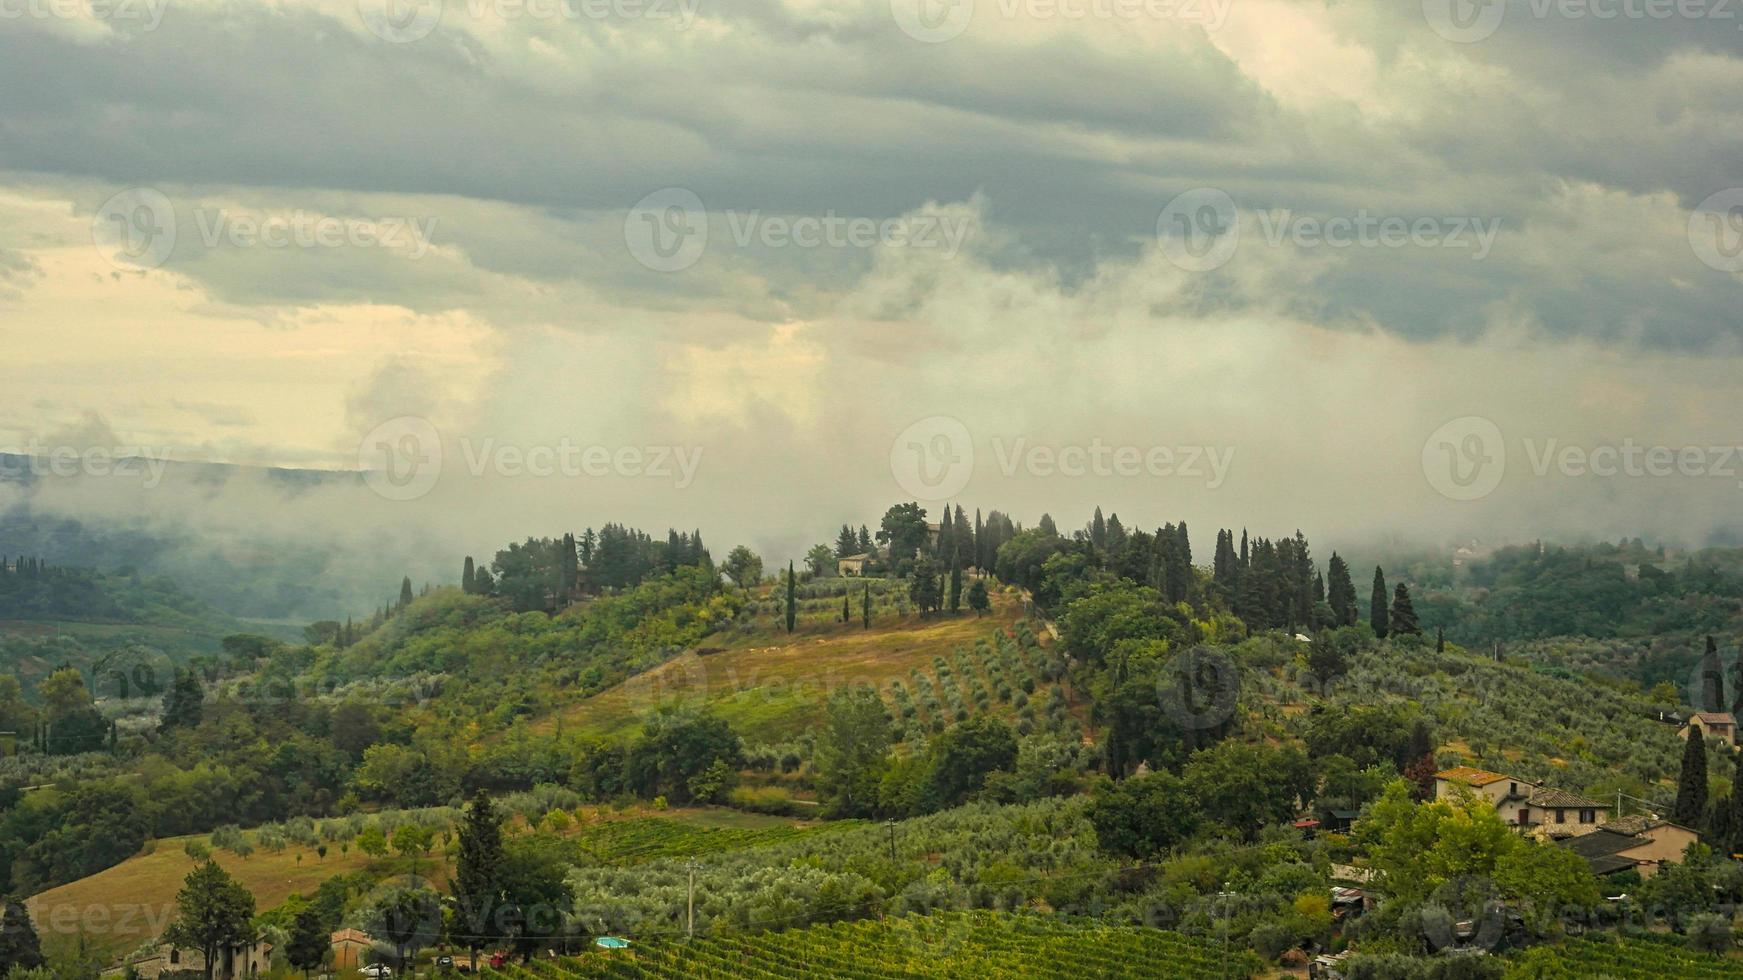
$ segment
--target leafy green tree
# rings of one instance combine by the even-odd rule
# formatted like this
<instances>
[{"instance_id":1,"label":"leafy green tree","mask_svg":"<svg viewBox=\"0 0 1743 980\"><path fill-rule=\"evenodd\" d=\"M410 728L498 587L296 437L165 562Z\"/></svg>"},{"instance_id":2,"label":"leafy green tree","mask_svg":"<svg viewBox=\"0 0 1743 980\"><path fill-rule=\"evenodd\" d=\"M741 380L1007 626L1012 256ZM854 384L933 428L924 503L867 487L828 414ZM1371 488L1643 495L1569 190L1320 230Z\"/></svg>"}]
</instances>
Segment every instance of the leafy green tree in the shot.
<instances>
[{"instance_id":1,"label":"leafy green tree","mask_svg":"<svg viewBox=\"0 0 1743 980\"><path fill-rule=\"evenodd\" d=\"M947 809L965 802L985 785L987 776L996 771L1010 771L1014 765L1017 754L1016 738L1010 729L1001 722L988 716L979 716L950 728L932 742L929 753L930 770L927 785L922 794L929 810Z\"/></svg>"},{"instance_id":2,"label":"leafy green tree","mask_svg":"<svg viewBox=\"0 0 1743 980\"><path fill-rule=\"evenodd\" d=\"M434 944L441 935L442 921L442 903L436 892L427 888L391 888L365 907L361 917L364 931L393 947L398 971L404 973L408 962L422 949Z\"/></svg>"},{"instance_id":3,"label":"leafy green tree","mask_svg":"<svg viewBox=\"0 0 1743 980\"><path fill-rule=\"evenodd\" d=\"M412 863L415 876L416 859L427 853L434 842L434 833L431 828L409 823L396 828L391 839L392 849Z\"/></svg>"},{"instance_id":4,"label":"leafy green tree","mask_svg":"<svg viewBox=\"0 0 1743 980\"><path fill-rule=\"evenodd\" d=\"M1228 740L1192 754L1182 772L1182 779L1199 803L1203 816L1251 839L1265 826L1285 822L1295 813L1300 802L1312 796L1317 780L1304 754L1294 747L1279 749L1249 745Z\"/></svg>"},{"instance_id":5,"label":"leafy green tree","mask_svg":"<svg viewBox=\"0 0 1743 980\"><path fill-rule=\"evenodd\" d=\"M832 574L836 567L834 551L827 544L818 544L809 549L805 557L809 569L814 577L820 578Z\"/></svg>"},{"instance_id":6,"label":"leafy green tree","mask_svg":"<svg viewBox=\"0 0 1743 980\"><path fill-rule=\"evenodd\" d=\"M1103 852L1122 857L1146 859L1166 852L1188 838L1198 827L1198 802L1182 779L1166 770L1102 785L1097 790L1088 811L1088 818L1096 834L1098 845Z\"/></svg>"},{"instance_id":7,"label":"leafy green tree","mask_svg":"<svg viewBox=\"0 0 1743 980\"><path fill-rule=\"evenodd\" d=\"M887 545L889 558L893 562L914 558L928 543L929 532L925 511L917 502L894 505L885 512L876 540Z\"/></svg>"},{"instance_id":8,"label":"leafy green tree","mask_svg":"<svg viewBox=\"0 0 1743 980\"><path fill-rule=\"evenodd\" d=\"M355 840L357 846L369 856L378 858L387 856L389 849L388 840L379 825L372 823L357 834Z\"/></svg>"},{"instance_id":9,"label":"leafy green tree","mask_svg":"<svg viewBox=\"0 0 1743 980\"><path fill-rule=\"evenodd\" d=\"M1699 828L1702 824L1707 810L1708 782L1708 769L1704 738L1699 728L1691 725L1682 760L1672 820L1685 826Z\"/></svg>"},{"instance_id":10,"label":"leafy green tree","mask_svg":"<svg viewBox=\"0 0 1743 980\"><path fill-rule=\"evenodd\" d=\"M978 618L990 610L990 597L984 580L977 578L969 588L968 597L968 606L976 612Z\"/></svg>"},{"instance_id":11,"label":"leafy green tree","mask_svg":"<svg viewBox=\"0 0 1743 980\"><path fill-rule=\"evenodd\" d=\"M630 790L647 799L662 795L678 803L690 802L692 782L719 761L734 772L743 766L742 741L726 722L705 711L665 709L656 713L645 722L642 732L631 745L624 759L625 782Z\"/></svg>"},{"instance_id":12,"label":"leafy green tree","mask_svg":"<svg viewBox=\"0 0 1743 980\"><path fill-rule=\"evenodd\" d=\"M526 960L563 933L567 920L565 912L574 906L573 896L566 880L568 858L562 846L553 838L535 835L514 838L506 845L502 870L504 903L501 917L509 946Z\"/></svg>"},{"instance_id":13,"label":"leafy green tree","mask_svg":"<svg viewBox=\"0 0 1743 980\"><path fill-rule=\"evenodd\" d=\"M729 553L721 568L725 575L739 588L748 589L761 582L763 574L763 560L744 545L734 547Z\"/></svg>"},{"instance_id":14,"label":"leafy green tree","mask_svg":"<svg viewBox=\"0 0 1743 980\"><path fill-rule=\"evenodd\" d=\"M478 949L489 942L497 910L504 902L503 870L504 850L501 829L502 819L497 813L488 792L480 789L471 801L457 835L458 856L455 876L449 885L456 906L451 935L456 943L466 948L475 962Z\"/></svg>"},{"instance_id":15,"label":"leafy green tree","mask_svg":"<svg viewBox=\"0 0 1743 980\"><path fill-rule=\"evenodd\" d=\"M176 898L177 917L164 933L164 940L172 946L199 950L203 956L205 977L210 980L223 949L252 943L255 938L253 923L255 901L252 894L213 861L207 860L190 872Z\"/></svg>"},{"instance_id":16,"label":"leafy green tree","mask_svg":"<svg viewBox=\"0 0 1743 980\"><path fill-rule=\"evenodd\" d=\"M45 707L48 721L52 724L91 704L91 698L83 676L76 667L63 667L52 672L38 684L38 693Z\"/></svg>"},{"instance_id":17,"label":"leafy green tree","mask_svg":"<svg viewBox=\"0 0 1743 980\"><path fill-rule=\"evenodd\" d=\"M1370 622L1376 637L1383 639L1389 635L1389 618L1388 597L1383 571L1376 565L1370 603Z\"/></svg>"},{"instance_id":18,"label":"leafy green tree","mask_svg":"<svg viewBox=\"0 0 1743 980\"><path fill-rule=\"evenodd\" d=\"M323 968L330 950L331 925L325 918L320 907L312 903L303 907L293 919L287 943L287 958L291 966L302 971L306 978L311 972Z\"/></svg>"},{"instance_id":19,"label":"leafy green tree","mask_svg":"<svg viewBox=\"0 0 1743 980\"><path fill-rule=\"evenodd\" d=\"M8 974L15 970L33 970L42 967L45 962L40 945L40 940L27 909L23 902L15 898L7 898L0 914L0 975Z\"/></svg>"},{"instance_id":20,"label":"leafy green tree","mask_svg":"<svg viewBox=\"0 0 1743 980\"><path fill-rule=\"evenodd\" d=\"M836 691L828 700L823 728L816 743L815 762L817 784L831 815L845 817L870 816L876 807L883 763L892 740L890 724L883 702L872 687L855 685Z\"/></svg>"},{"instance_id":21,"label":"leafy green tree","mask_svg":"<svg viewBox=\"0 0 1743 980\"><path fill-rule=\"evenodd\" d=\"M1405 636L1420 635L1422 631L1417 618L1407 586L1401 581L1395 587L1392 605L1389 613L1388 624L1390 635L1397 636Z\"/></svg>"},{"instance_id":22,"label":"leafy green tree","mask_svg":"<svg viewBox=\"0 0 1743 980\"><path fill-rule=\"evenodd\" d=\"M1315 635L1310 646L1308 656L1308 665L1315 679L1323 685L1343 675L1347 670L1347 659L1341 646L1333 635L1322 631Z\"/></svg>"}]
</instances>

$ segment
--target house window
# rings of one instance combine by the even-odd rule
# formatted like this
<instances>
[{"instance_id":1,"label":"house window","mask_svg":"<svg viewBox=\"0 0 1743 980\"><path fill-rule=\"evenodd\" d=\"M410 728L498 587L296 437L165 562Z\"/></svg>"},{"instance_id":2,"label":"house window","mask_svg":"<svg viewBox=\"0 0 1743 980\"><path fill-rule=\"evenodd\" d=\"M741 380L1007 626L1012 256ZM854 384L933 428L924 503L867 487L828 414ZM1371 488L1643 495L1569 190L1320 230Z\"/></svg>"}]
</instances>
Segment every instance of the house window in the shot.
<instances>
[{"instance_id":1,"label":"house window","mask_svg":"<svg viewBox=\"0 0 1743 980\"><path fill-rule=\"evenodd\" d=\"M1595 823L1595 810L1587 809L1580 812L1580 822L1583 824Z\"/></svg>"},{"instance_id":2,"label":"house window","mask_svg":"<svg viewBox=\"0 0 1743 980\"><path fill-rule=\"evenodd\" d=\"M1565 811L1560 809L1555 810L1557 824L1565 823Z\"/></svg>"},{"instance_id":3,"label":"house window","mask_svg":"<svg viewBox=\"0 0 1743 980\"><path fill-rule=\"evenodd\" d=\"M169 960L170 964L175 965L179 964L179 949L171 948L169 956Z\"/></svg>"},{"instance_id":4,"label":"house window","mask_svg":"<svg viewBox=\"0 0 1743 980\"><path fill-rule=\"evenodd\" d=\"M1510 795L1517 795L1518 791L1518 786L1517 782L1509 782L1509 791Z\"/></svg>"}]
</instances>

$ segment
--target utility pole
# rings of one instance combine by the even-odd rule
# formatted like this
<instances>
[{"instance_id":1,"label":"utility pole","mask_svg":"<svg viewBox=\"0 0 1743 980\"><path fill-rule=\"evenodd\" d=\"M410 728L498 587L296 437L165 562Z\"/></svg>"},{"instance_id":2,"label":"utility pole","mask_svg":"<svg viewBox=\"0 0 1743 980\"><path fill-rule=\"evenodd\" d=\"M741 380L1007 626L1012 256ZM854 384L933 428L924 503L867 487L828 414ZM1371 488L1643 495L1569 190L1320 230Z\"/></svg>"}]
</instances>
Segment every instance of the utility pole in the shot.
<instances>
[{"instance_id":1,"label":"utility pole","mask_svg":"<svg viewBox=\"0 0 1743 980\"><path fill-rule=\"evenodd\" d=\"M688 938L694 939L694 912L696 859L691 858L688 863L688 872L687 927Z\"/></svg>"}]
</instances>

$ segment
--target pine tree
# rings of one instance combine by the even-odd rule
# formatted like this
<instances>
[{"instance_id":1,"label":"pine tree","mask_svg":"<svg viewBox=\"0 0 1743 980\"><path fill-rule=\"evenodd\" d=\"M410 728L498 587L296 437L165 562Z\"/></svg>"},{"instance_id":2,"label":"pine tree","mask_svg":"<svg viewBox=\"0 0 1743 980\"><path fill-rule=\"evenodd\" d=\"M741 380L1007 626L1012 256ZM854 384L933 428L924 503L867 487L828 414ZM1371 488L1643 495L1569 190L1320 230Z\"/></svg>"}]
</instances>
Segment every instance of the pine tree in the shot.
<instances>
[{"instance_id":1,"label":"pine tree","mask_svg":"<svg viewBox=\"0 0 1743 980\"><path fill-rule=\"evenodd\" d=\"M505 901L503 873L504 853L501 830L502 823L487 792L481 789L473 798L457 835L458 854L455 878L450 883L455 905L454 920L449 934L455 943L467 949L476 964L478 948L496 939L498 914Z\"/></svg>"},{"instance_id":2,"label":"pine tree","mask_svg":"<svg viewBox=\"0 0 1743 980\"><path fill-rule=\"evenodd\" d=\"M1407 586L1401 581L1395 588L1388 620L1390 634L1394 636L1403 636L1420 635L1422 631L1418 622Z\"/></svg>"},{"instance_id":3,"label":"pine tree","mask_svg":"<svg viewBox=\"0 0 1743 980\"><path fill-rule=\"evenodd\" d=\"M1098 550L1105 550L1107 539L1107 526L1101 508L1095 507L1090 529L1090 537L1092 542Z\"/></svg>"},{"instance_id":4,"label":"pine tree","mask_svg":"<svg viewBox=\"0 0 1743 980\"><path fill-rule=\"evenodd\" d=\"M1382 569L1376 565L1370 603L1370 621L1376 637L1383 639L1389 634L1388 595Z\"/></svg>"},{"instance_id":5,"label":"pine tree","mask_svg":"<svg viewBox=\"0 0 1743 980\"><path fill-rule=\"evenodd\" d=\"M793 561L790 559L786 595L785 623L788 634L794 633L796 626L796 578Z\"/></svg>"},{"instance_id":6,"label":"pine tree","mask_svg":"<svg viewBox=\"0 0 1743 980\"><path fill-rule=\"evenodd\" d=\"M846 558L858 553L858 541L854 531L849 525L844 523L840 529L835 547L836 557L841 558Z\"/></svg>"},{"instance_id":7,"label":"pine tree","mask_svg":"<svg viewBox=\"0 0 1743 980\"><path fill-rule=\"evenodd\" d=\"M1699 829L1706 814L1708 787L1707 761L1703 734L1698 727L1691 726L1685 747L1672 819L1676 823L1692 828Z\"/></svg>"}]
</instances>

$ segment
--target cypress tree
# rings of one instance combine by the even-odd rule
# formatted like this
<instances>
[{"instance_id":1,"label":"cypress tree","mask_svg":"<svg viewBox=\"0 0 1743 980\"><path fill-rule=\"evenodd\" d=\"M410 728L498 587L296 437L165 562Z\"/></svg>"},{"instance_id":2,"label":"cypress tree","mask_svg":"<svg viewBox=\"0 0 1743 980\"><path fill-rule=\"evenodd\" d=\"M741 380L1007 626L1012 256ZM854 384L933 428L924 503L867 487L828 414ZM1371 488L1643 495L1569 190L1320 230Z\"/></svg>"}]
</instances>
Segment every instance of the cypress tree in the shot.
<instances>
[{"instance_id":1,"label":"cypress tree","mask_svg":"<svg viewBox=\"0 0 1743 980\"><path fill-rule=\"evenodd\" d=\"M1436 653L1445 653L1444 627L1437 627Z\"/></svg>"},{"instance_id":2,"label":"cypress tree","mask_svg":"<svg viewBox=\"0 0 1743 980\"><path fill-rule=\"evenodd\" d=\"M412 603L414 596L412 586L408 575L402 579L399 602L399 609L403 611Z\"/></svg>"},{"instance_id":3,"label":"cypress tree","mask_svg":"<svg viewBox=\"0 0 1743 980\"><path fill-rule=\"evenodd\" d=\"M1407 586L1401 581L1395 588L1392 606L1389 615L1389 628L1391 635L1397 636L1418 635L1422 632L1418 622Z\"/></svg>"},{"instance_id":4,"label":"cypress tree","mask_svg":"<svg viewBox=\"0 0 1743 980\"><path fill-rule=\"evenodd\" d=\"M1698 727L1691 727L1685 747L1672 819L1683 826L1699 829L1706 814L1707 804L1707 761L1703 734Z\"/></svg>"},{"instance_id":5,"label":"cypress tree","mask_svg":"<svg viewBox=\"0 0 1743 980\"><path fill-rule=\"evenodd\" d=\"M474 593L475 565L473 557L469 555L464 560L461 586L463 593L470 594Z\"/></svg>"},{"instance_id":6,"label":"cypress tree","mask_svg":"<svg viewBox=\"0 0 1743 980\"><path fill-rule=\"evenodd\" d=\"M864 628L869 629L871 625L871 618L872 606L869 591L869 583L864 586L862 602L862 620Z\"/></svg>"},{"instance_id":7,"label":"cypress tree","mask_svg":"<svg viewBox=\"0 0 1743 980\"><path fill-rule=\"evenodd\" d=\"M851 609L848 595L844 591L843 601L843 605L841 613L841 620L844 624L851 620Z\"/></svg>"},{"instance_id":8,"label":"cypress tree","mask_svg":"<svg viewBox=\"0 0 1743 980\"><path fill-rule=\"evenodd\" d=\"M40 940L24 903L16 898L7 898L0 914L0 970L9 973L15 968L30 970L42 967L45 962L40 945Z\"/></svg>"},{"instance_id":9,"label":"cypress tree","mask_svg":"<svg viewBox=\"0 0 1743 980\"><path fill-rule=\"evenodd\" d=\"M451 938L469 951L475 964L478 949L495 938L497 914L505 901L502 871L504 855L501 831L501 819L496 813L488 793L480 788L472 801L457 836L458 856L452 890L456 906Z\"/></svg>"},{"instance_id":10,"label":"cypress tree","mask_svg":"<svg viewBox=\"0 0 1743 980\"><path fill-rule=\"evenodd\" d=\"M1717 648L1713 637L1709 635L1705 641L1705 651L1702 657L1700 666L1701 686L1701 699L1698 706L1700 711L1711 712L1721 712L1725 710L1723 695L1723 675Z\"/></svg>"},{"instance_id":11,"label":"cypress tree","mask_svg":"<svg viewBox=\"0 0 1743 980\"><path fill-rule=\"evenodd\" d=\"M1370 621L1376 637L1383 639L1389 634L1388 595L1382 569L1376 565L1370 603Z\"/></svg>"},{"instance_id":12,"label":"cypress tree","mask_svg":"<svg viewBox=\"0 0 1743 980\"><path fill-rule=\"evenodd\" d=\"M786 596L786 629L789 634L794 632L796 625L796 578L794 570L794 563L790 559Z\"/></svg>"},{"instance_id":13,"label":"cypress tree","mask_svg":"<svg viewBox=\"0 0 1743 980\"><path fill-rule=\"evenodd\" d=\"M1353 625L1358 621L1357 598L1347 563L1335 551L1330 558L1328 566L1327 601L1333 612L1336 625L1340 627Z\"/></svg>"},{"instance_id":14,"label":"cypress tree","mask_svg":"<svg viewBox=\"0 0 1743 980\"><path fill-rule=\"evenodd\" d=\"M948 600L950 613L955 614L960 611L962 594L962 580L961 569L958 555L953 554L950 574Z\"/></svg>"}]
</instances>

